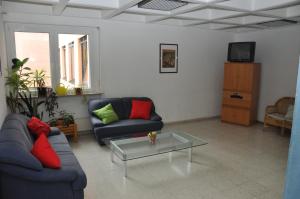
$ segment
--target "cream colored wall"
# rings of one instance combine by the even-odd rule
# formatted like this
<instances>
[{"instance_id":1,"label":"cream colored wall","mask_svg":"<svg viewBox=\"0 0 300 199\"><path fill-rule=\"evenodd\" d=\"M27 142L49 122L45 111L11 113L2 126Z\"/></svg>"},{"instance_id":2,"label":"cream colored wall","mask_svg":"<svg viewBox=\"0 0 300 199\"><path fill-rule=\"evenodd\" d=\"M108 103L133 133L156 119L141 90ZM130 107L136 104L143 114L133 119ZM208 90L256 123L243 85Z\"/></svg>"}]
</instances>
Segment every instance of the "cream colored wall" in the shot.
<instances>
[{"instance_id":1,"label":"cream colored wall","mask_svg":"<svg viewBox=\"0 0 300 199\"><path fill-rule=\"evenodd\" d=\"M258 111L258 120L263 122L264 118L265 108L268 105L273 104L280 98L286 96L295 96L298 66L299 62L300 48L300 26L293 26L295 27L290 27L254 32L239 34L235 36L235 41L256 41L256 62L262 63L261 81L260 88L260 95Z\"/></svg>"},{"instance_id":2,"label":"cream colored wall","mask_svg":"<svg viewBox=\"0 0 300 199\"><path fill-rule=\"evenodd\" d=\"M2 70L2 76L0 76L0 126L1 126L4 119L7 114L7 110L5 94L5 85L4 87L5 82L4 78L6 65L6 61L4 36L4 31L3 22L1 14L0 15L0 50Z\"/></svg>"}]
</instances>

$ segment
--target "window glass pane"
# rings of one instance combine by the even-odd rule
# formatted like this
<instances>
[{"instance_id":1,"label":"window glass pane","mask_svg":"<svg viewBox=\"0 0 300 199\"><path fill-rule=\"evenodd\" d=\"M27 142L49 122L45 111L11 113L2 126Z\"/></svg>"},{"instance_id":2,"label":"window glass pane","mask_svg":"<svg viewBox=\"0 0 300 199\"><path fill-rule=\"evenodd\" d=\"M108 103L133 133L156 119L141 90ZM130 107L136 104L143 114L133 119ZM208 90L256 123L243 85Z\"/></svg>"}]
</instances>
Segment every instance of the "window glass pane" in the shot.
<instances>
[{"instance_id":1,"label":"window glass pane","mask_svg":"<svg viewBox=\"0 0 300 199\"><path fill-rule=\"evenodd\" d=\"M44 86L51 87L51 74L50 63L49 40L49 33L44 33L22 32L15 32L14 35L15 35L16 53L16 57L20 59L29 58L29 60L26 64L26 66L31 68L33 73L36 70L44 70L47 78L45 80L46 85Z\"/></svg>"},{"instance_id":2,"label":"window glass pane","mask_svg":"<svg viewBox=\"0 0 300 199\"><path fill-rule=\"evenodd\" d=\"M71 87L69 88L75 87L90 88L90 74L89 69L90 71L89 60L89 52L88 35L74 34L58 34L59 40L60 62L60 83L62 83L66 86Z\"/></svg>"}]
</instances>

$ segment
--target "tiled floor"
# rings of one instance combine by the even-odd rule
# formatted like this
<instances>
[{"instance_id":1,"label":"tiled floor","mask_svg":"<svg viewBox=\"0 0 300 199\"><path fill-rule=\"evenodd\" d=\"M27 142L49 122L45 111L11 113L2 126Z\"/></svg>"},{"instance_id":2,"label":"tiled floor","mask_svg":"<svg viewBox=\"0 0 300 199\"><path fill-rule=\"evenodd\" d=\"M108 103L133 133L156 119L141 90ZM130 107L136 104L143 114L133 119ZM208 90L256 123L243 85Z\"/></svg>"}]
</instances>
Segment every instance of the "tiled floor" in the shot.
<instances>
[{"instance_id":1,"label":"tiled floor","mask_svg":"<svg viewBox=\"0 0 300 199\"><path fill-rule=\"evenodd\" d=\"M209 142L209 145L198 147L193 150L193 163L188 163L187 158L187 151L175 152L172 159L166 154L130 161L128 163L128 179L123 178L123 166L119 160L114 165L110 160L110 150L106 147L100 147L96 142L93 136L89 135L81 136L78 143L71 144L75 153L87 175L88 180L88 184L85 190L85 198L90 199L165 199L169 198L176 199L280 199L283 191L284 180L289 141L289 136L281 136L276 129L270 129L266 131L262 131L262 125L258 124L251 127L245 127L222 123L218 119L195 122L167 125L164 129L173 129L185 131Z\"/></svg>"}]
</instances>

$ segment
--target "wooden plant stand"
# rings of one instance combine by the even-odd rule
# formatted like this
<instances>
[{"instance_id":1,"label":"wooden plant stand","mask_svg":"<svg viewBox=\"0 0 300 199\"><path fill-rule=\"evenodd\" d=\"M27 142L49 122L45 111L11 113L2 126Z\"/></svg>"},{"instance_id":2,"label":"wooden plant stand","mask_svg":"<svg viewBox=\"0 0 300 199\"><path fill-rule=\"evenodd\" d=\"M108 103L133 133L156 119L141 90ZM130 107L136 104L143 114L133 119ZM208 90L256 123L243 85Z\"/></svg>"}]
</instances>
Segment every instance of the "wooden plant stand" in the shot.
<instances>
[{"instance_id":1,"label":"wooden plant stand","mask_svg":"<svg viewBox=\"0 0 300 199\"><path fill-rule=\"evenodd\" d=\"M77 124L75 123L73 124L71 124L67 126L62 125L58 125L57 128L66 135L71 135L73 139L73 141L77 142L78 140Z\"/></svg>"}]
</instances>

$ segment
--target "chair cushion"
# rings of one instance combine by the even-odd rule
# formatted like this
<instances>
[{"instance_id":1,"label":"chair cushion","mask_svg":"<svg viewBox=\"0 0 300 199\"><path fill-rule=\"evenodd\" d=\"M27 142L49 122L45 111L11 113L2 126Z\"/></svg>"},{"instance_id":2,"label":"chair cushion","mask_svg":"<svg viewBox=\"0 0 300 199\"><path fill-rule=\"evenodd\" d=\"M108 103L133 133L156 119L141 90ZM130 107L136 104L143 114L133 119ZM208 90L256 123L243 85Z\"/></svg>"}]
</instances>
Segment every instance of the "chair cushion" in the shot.
<instances>
[{"instance_id":1,"label":"chair cushion","mask_svg":"<svg viewBox=\"0 0 300 199\"><path fill-rule=\"evenodd\" d=\"M271 113L266 115L270 116L269 117L279 120L285 120L285 115L278 113Z\"/></svg>"},{"instance_id":2,"label":"chair cushion","mask_svg":"<svg viewBox=\"0 0 300 199\"><path fill-rule=\"evenodd\" d=\"M294 105L289 105L287 112L285 116L286 119L291 121L292 119L293 121L293 117Z\"/></svg>"}]
</instances>

